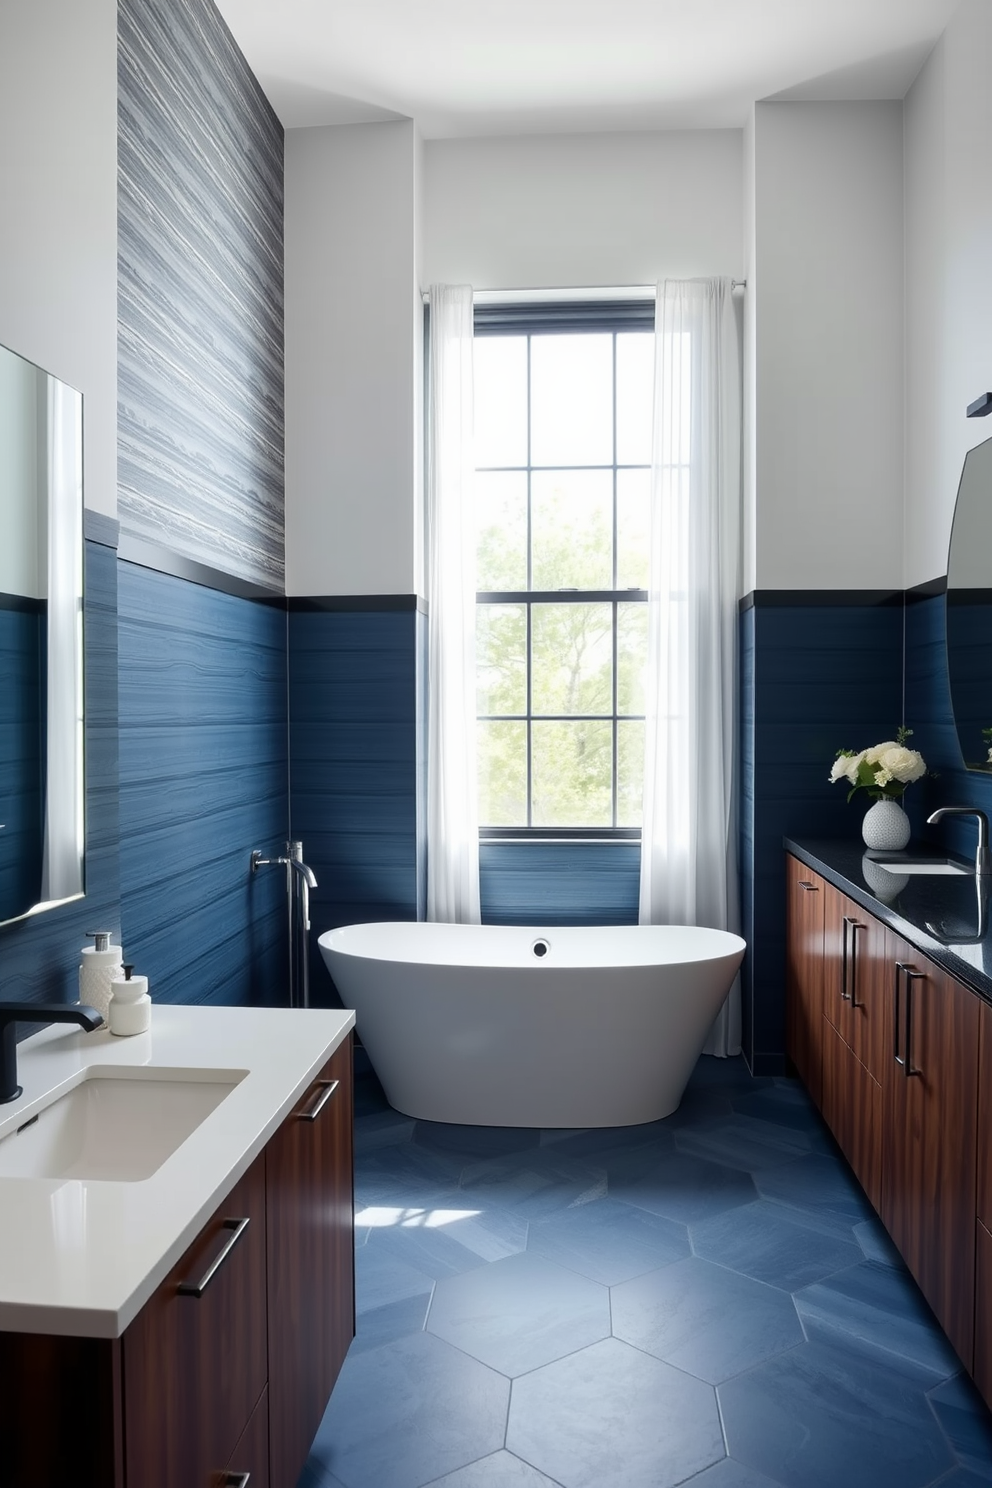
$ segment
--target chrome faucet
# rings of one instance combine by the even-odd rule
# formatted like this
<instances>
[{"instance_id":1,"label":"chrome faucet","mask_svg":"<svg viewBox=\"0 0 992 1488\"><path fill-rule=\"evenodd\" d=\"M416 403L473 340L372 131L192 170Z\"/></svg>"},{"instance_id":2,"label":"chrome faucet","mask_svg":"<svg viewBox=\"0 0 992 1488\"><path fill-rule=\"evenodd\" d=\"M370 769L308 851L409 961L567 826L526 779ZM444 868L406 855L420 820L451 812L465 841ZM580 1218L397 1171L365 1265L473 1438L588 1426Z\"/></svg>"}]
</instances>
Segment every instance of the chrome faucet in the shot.
<instances>
[{"instance_id":1,"label":"chrome faucet","mask_svg":"<svg viewBox=\"0 0 992 1488\"><path fill-rule=\"evenodd\" d=\"M927 824L935 824L947 816L975 816L978 822L978 841L975 860L975 875L987 875L992 873L989 851L989 825L987 816L982 810L963 806L946 806L936 810L927 818Z\"/></svg>"},{"instance_id":2,"label":"chrome faucet","mask_svg":"<svg viewBox=\"0 0 992 1488\"><path fill-rule=\"evenodd\" d=\"M93 1031L104 1026L104 1018L95 1008L82 1004L34 1004L23 1002L0 1002L0 1104L11 1102L21 1095L22 1088L17 1081L15 1026L17 1022L62 1023L75 1023L86 1031Z\"/></svg>"},{"instance_id":3,"label":"chrome faucet","mask_svg":"<svg viewBox=\"0 0 992 1488\"><path fill-rule=\"evenodd\" d=\"M284 866L287 870L289 918L289 971L290 1005L309 1006L309 890L317 888L317 880L311 868L302 860L302 843L298 841L287 842L286 856L265 859L260 850L252 850L250 862L252 875L263 866ZM297 882L298 894L293 892L294 876Z\"/></svg>"}]
</instances>

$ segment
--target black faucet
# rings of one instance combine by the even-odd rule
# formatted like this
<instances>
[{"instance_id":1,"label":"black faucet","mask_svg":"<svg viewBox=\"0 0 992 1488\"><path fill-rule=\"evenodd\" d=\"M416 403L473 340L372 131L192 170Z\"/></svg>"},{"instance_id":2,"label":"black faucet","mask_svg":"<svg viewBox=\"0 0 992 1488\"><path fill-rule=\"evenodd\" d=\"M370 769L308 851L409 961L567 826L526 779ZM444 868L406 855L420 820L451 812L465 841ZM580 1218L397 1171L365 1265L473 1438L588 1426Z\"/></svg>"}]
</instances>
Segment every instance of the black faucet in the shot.
<instances>
[{"instance_id":1,"label":"black faucet","mask_svg":"<svg viewBox=\"0 0 992 1488\"><path fill-rule=\"evenodd\" d=\"M0 1002L0 1104L12 1102L22 1094L22 1088L17 1081L15 1026L17 1022L73 1023L90 1032L104 1026L104 1018L94 1007L81 1004L35 1004L23 1002Z\"/></svg>"}]
</instances>

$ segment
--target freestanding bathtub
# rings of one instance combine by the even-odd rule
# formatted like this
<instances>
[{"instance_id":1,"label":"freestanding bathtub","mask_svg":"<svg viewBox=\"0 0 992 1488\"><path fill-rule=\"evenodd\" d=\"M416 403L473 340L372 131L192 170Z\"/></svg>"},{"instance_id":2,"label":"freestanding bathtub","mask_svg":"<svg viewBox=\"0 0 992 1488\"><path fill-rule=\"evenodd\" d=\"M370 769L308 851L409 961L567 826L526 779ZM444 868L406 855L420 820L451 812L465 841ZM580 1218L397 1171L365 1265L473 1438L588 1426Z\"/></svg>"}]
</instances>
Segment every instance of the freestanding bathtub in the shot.
<instances>
[{"instance_id":1,"label":"freestanding bathtub","mask_svg":"<svg viewBox=\"0 0 992 1488\"><path fill-rule=\"evenodd\" d=\"M718 930L681 926L583 927L547 929L419 923L372 923L337 928L319 936L320 950L344 1004L356 1010L358 1031L391 1105L407 1115L436 1122L529 1127L590 1127L631 1125L662 1118L676 1109L714 1019L730 989L746 946L738 936Z\"/></svg>"}]
</instances>

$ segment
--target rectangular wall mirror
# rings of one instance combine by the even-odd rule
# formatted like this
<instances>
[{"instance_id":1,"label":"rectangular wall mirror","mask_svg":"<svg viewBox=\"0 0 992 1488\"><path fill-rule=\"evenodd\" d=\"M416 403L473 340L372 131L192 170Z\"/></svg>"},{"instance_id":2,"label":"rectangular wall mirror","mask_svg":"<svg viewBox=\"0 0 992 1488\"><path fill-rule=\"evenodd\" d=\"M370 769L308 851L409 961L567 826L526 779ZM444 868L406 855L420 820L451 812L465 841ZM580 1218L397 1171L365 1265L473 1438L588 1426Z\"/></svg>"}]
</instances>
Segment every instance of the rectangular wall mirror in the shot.
<instances>
[{"instance_id":1,"label":"rectangular wall mirror","mask_svg":"<svg viewBox=\"0 0 992 1488\"><path fill-rule=\"evenodd\" d=\"M78 392L6 348L0 347L0 925L80 896L84 890L82 398Z\"/></svg>"}]
</instances>

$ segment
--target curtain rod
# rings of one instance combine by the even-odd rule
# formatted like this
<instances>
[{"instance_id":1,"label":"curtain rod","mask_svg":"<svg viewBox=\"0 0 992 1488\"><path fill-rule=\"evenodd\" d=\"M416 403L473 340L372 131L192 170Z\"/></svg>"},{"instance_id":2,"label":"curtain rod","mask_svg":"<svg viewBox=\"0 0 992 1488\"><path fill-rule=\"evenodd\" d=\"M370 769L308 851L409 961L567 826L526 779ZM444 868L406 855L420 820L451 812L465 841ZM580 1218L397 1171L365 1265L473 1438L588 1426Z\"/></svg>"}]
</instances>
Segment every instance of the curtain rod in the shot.
<instances>
[{"instance_id":1,"label":"curtain rod","mask_svg":"<svg viewBox=\"0 0 992 1488\"><path fill-rule=\"evenodd\" d=\"M530 301L550 303L591 300L595 301L653 299L656 293L656 285L632 285L628 286L589 286L561 288L524 288L479 290L474 293L474 302L479 305L511 304ZM731 290L746 288L748 280L731 278ZM429 299L429 290L424 290L422 297L425 304Z\"/></svg>"}]
</instances>

